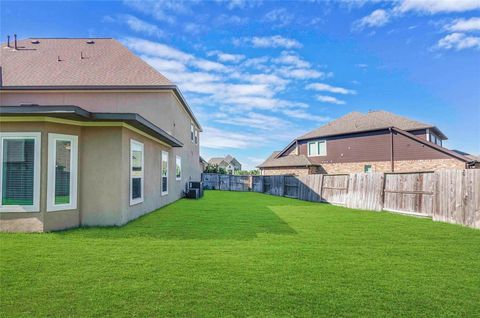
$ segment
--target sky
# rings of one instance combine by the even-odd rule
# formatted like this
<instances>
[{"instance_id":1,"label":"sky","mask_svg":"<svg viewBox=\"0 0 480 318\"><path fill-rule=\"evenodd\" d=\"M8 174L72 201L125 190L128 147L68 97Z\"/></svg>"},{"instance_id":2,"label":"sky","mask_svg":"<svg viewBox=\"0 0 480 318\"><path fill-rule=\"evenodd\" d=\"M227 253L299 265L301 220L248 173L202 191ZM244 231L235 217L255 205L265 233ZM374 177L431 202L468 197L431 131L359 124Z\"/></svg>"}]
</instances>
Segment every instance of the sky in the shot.
<instances>
[{"instance_id":1,"label":"sky","mask_svg":"<svg viewBox=\"0 0 480 318\"><path fill-rule=\"evenodd\" d=\"M7 35L15 33L21 38L36 37L114 37L179 86L202 126L201 154L205 159L230 154L239 159L245 169L252 169L266 159L273 151L282 149L293 139L352 111L385 110L438 126L449 138L443 146L480 155L480 0L316 1L248 1L244 0L194 1L21 1L1 1L0 35L3 43Z\"/></svg>"}]
</instances>

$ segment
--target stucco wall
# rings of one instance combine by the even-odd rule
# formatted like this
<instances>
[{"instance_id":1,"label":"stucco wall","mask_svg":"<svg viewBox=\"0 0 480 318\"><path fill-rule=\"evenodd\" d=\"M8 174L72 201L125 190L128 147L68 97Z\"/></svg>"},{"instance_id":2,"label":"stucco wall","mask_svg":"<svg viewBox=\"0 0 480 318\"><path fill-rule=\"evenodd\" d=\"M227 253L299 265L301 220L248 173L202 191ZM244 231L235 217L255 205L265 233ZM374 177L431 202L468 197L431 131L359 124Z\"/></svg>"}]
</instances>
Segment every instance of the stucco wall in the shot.
<instances>
[{"instance_id":1,"label":"stucco wall","mask_svg":"<svg viewBox=\"0 0 480 318\"><path fill-rule=\"evenodd\" d=\"M60 229L81 225L120 225L178 199L188 181L199 181L201 172L199 161L199 151L200 133L197 145L190 140L190 126L192 120L173 94L169 92L28 92L26 93L1 93L0 104L12 106L24 104L57 105L75 105L94 112L117 112L138 113L182 142L184 146L180 148L172 148L123 127L92 127L56 124L45 122L13 123L2 123L0 131L36 131L75 134L79 136L78 209L73 212L44 212L46 208L47 170L47 136L42 134L41 213L0 213L0 230L44 231ZM130 142L131 138L144 143L145 169L144 202L130 207L129 193L130 171ZM160 188L161 164L161 150L169 151L169 194L162 197ZM175 163L177 154L182 157L182 181L175 180Z\"/></svg>"},{"instance_id":2,"label":"stucco wall","mask_svg":"<svg viewBox=\"0 0 480 318\"><path fill-rule=\"evenodd\" d=\"M2 122L0 132L41 132L40 185L40 212L4 212L0 213L0 231L23 232L36 232L65 229L78 226L80 221L80 203L77 201L77 209L64 211L47 211L47 183L48 149L48 133L53 133L75 135L79 136L79 154L82 150L81 145L82 136L80 127L58 124L42 122L27 123L10 123Z\"/></svg>"}]
</instances>

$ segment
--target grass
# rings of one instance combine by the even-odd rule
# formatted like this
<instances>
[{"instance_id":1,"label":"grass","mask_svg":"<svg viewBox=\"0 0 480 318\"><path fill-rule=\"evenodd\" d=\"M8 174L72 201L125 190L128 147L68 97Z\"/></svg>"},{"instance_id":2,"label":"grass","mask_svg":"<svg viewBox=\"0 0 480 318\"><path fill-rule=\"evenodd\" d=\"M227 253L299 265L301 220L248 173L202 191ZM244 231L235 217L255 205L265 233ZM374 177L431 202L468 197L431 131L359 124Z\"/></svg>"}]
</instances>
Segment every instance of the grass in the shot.
<instances>
[{"instance_id":1,"label":"grass","mask_svg":"<svg viewBox=\"0 0 480 318\"><path fill-rule=\"evenodd\" d=\"M458 316L471 317L480 316L480 231L406 216L346 209L325 204L312 203L254 193L208 191L202 200L181 200L119 228L86 228L46 234L0 234L1 263L0 316L80 316L235 317L252 316L256 317L380 316L421 316L425 317Z\"/></svg>"}]
</instances>

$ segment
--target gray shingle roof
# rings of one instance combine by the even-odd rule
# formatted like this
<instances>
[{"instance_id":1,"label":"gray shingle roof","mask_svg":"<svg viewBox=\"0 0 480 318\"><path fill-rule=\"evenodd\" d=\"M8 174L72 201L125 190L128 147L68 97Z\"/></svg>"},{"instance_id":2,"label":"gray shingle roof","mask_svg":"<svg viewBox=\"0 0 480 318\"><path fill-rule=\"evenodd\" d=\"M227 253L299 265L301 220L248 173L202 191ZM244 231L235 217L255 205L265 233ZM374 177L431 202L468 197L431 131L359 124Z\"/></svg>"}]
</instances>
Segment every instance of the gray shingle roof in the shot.
<instances>
[{"instance_id":1,"label":"gray shingle roof","mask_svg":"<svg viewBox=\"0 0 480 318\"><path fill-rule=\"evenodd\" d=\"M438 134L446 140L446 136L442 133L433 125L414 120L385 111L371 111L365 114L358 112L352 112L312 131L297 138L299 140L319 137L373 130L391 127L396 127L406 131L429 128L435 129Z\"/></svg>"},{"instance_id":2,"label":"gray shingle roof","mask_svg":"<svg viewBox=\"0 0 480 318\"><path fill-rule=\"evenodd\" d=\"M257 166L258 168L279 167L303 166L310 166L312 165L308 158L304 155L291 155L275 158L281 151L274 151L266 160L266 161L261 164Z\"/></svg>"}]
</instances>

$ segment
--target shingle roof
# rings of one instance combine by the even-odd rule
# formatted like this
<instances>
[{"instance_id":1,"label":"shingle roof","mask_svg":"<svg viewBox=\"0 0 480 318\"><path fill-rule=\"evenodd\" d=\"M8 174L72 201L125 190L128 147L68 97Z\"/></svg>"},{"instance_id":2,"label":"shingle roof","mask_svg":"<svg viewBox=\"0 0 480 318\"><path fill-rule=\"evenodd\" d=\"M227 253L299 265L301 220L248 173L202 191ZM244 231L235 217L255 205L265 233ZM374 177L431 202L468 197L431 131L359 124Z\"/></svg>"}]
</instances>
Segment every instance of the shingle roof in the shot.
<instances>
[{"instance_id":1,"label":"shingle roof","mask_svg":"<svg viewBox=\"0 0 480 318\"><path fill-rule=\"evenodd\" d=\"M13 86L86 86L151 86L173 85L168 79L131 52L119 42L113 39L83 39L33 38L18 41L18 50L8 48L6 43L2 43L0 51L1 80L0 84L4 87ZM87 41L94 41L89 45Z\"/></svg>"},{"instance_id":2,"label":"shingle roof","mask_svg":"<svg viewBox=\"0 0 480 318\"><path fill-rule=\"evenodd\" d=\"M208 162L208 163L213 165L217 164L217 165L224 161L224 158L221 158L217 157L215 158L211 158Z\"/></svg>"},{"instance_id":3,"label":"shingle roof","mask_svg":"<svg viewBox=\"0 0 480 318\"><path fill-rule=\"evenodd\" d=\"M312 165L308 158L304 155L291 155L275 158L281 151L274 151L263 163L257 166L258 168L279 167L303 166L310 166Z\"/></svg>"},{"instance_id":4,"label":"shingle roof","mask_svg":"<svg viewBox=\"0 0 480 318\"><path fill-rule=\"evenodd\" d=\"M414 120L385 111L371 111L365 114L358 112L352 112L312 131L297 138L299 140L319 137L373 130L391 127L396 127L406 131L429 128L435 129L437 133L446 140L446 136L442 133L433 125Z\"/></svg>"},{"instance_id":5,"label":"shingle roof","mask_svg":"<svg viewBox=\"0 0 480 318\"><path fill-rule=\"evenodd\" d=\"M220 164L223 160L226 164L230 164L235 158L230 155L227 155L227 156L223 158L224 157L217 157L211 158L208 162L208 163L213 164Z\"/></svg>"}]
</instances>

